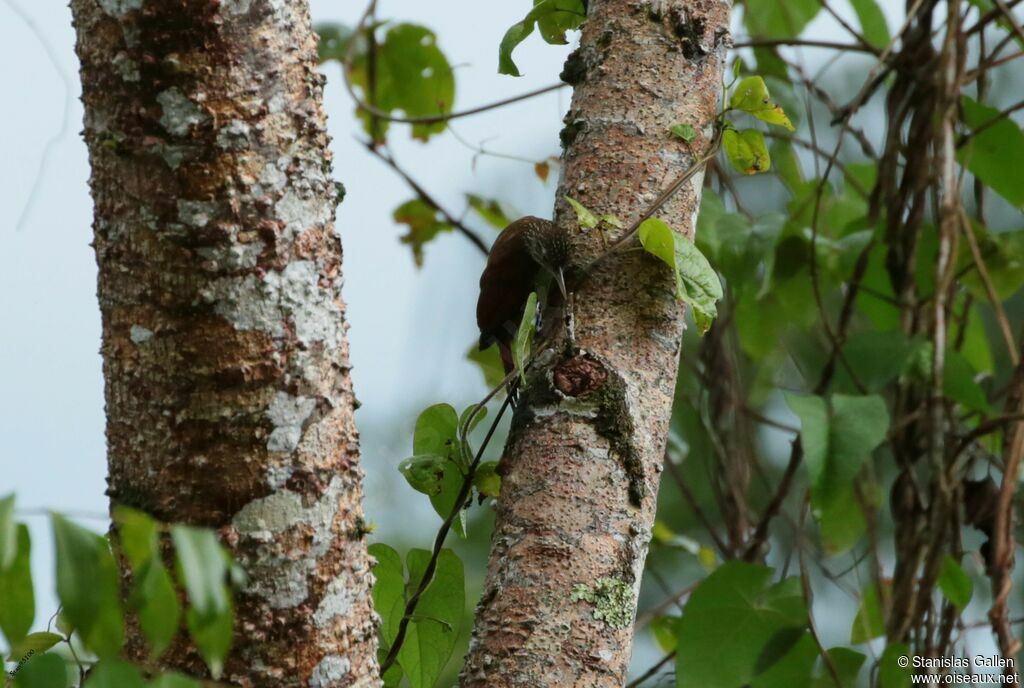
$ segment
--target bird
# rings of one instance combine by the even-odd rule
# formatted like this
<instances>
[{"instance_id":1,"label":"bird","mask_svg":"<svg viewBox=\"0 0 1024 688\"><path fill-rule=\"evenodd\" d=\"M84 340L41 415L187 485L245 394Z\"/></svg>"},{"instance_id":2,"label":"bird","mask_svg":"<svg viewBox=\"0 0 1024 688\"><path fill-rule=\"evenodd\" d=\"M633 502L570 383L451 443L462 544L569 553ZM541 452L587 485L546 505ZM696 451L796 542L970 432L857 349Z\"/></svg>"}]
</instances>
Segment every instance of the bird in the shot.
<instances>
[{"instance_id":1,"label":"bird","mask_svg":"<svg viewBox=\"0 0 1024 688\"><path fill-rule=\"evenodd\" d=\"M566 295L565 274L571 266L572 242L568 232L563 228L548 220L533 216L525 216L510 223L500 234L491 247L480 280L480 290L476 312L477 322L480 332L479 347L483 350L496 343L498 347L505 372L509 374L513 369L512 343L521 321L531 292L536 292L542 303L548 302L547 296L552 284L556 284L564 300Z\"/></svg>"}]
</instances>

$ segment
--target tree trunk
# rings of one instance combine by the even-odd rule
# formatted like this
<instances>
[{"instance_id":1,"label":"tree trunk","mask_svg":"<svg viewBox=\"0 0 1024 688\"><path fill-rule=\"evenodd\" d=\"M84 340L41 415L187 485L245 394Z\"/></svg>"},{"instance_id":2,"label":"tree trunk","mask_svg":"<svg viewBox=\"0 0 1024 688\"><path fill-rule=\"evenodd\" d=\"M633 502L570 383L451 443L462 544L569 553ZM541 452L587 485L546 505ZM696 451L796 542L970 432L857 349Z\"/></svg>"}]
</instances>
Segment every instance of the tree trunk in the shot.
<instances>
[{"instance_id":1,"label":"tree trunk","mask_svg":"<svg viewBox=\"0 0 1024 688\"><path fill-rule=\"evenodd\" d=\"M164 520L216 527L251 579L238 602L235 645L224 675L235 686L378 686L370 562L365 546L360 469L341 290L341 245L332 225L336 200L321 101L322 78L316 71L316 41L305 0L73 0L95 207L94 229L102 316L110 503L130 505ZM179 642L163 663L202 676L199 657ZM135 637L129 653L140 651Z\"/></svg>"},{"instance_id":2,"label":"tree trunk","mask_svg":"<svg viewBox=\"0 0 1024 688\"><path fill-rule=\"evenodd\" d=\"M676 378L684 317L667 267L635 250L604 260L576 290L575 348L563 340L538 356L541 370L530 375L505 451L507 470L502 487L488 572L461 686L622 686L628 668L637 596L652 526ZM570 195L598 214L613 213L627 224L641 215L671 182L694 162L694 155L668 132L670 125L687 122L704 135L693 143L696 154L707 148L720 103L725 52L729 44L729 4L720 0L655 1L591 0L579 50L569 58L563 76L576 87L562 136L564 166L557 196L556 221L575 230L577 223L563 196ZM703 178L699 173L658 214L678 230L692 237ZM593 232L576 240L581 264L601 252L602 241Z\"/></svg>"}]
</instances>

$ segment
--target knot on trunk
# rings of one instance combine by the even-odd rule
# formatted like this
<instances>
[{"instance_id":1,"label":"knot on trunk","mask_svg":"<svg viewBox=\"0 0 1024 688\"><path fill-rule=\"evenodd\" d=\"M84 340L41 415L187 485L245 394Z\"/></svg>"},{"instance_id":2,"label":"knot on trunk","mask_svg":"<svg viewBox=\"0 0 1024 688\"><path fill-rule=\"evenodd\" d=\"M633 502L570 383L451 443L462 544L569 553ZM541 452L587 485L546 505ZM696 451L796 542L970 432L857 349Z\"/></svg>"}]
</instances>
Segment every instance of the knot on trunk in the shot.
<instances>
[{"instance_id":1,"label":"knot on trunk","mask_svg":"<svg viewBox=\"0 0 1024 688\"><path fill-rule=\"evenodd\" d=\"M563 394L568 397L582 397L601 388L608 379L608 371L601 362L588 354L581 354L563 361L556 365L552 374L555 387Z\"/></svg>"}]
</instances>

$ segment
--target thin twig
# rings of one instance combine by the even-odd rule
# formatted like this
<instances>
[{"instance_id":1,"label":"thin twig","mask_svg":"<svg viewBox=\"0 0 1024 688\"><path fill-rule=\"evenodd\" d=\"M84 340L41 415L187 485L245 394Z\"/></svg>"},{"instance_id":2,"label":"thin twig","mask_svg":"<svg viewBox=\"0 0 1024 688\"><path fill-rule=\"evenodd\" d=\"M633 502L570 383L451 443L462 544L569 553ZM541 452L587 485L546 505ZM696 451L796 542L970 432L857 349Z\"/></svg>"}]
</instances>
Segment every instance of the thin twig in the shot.
<instances>
[{"instance_id":1,"label":"thin twig","mask_svg":"<svg viewBox=\"0 0 1024 688\"><path fill-rule=\"evenodd\" d=\"M843 52L861 52L878 55L879 51L873 47L831 41L795 38L783 39L756 39L752 38L735 42L733 48L752 48L793 47L803 47L832 49Z\"/></svg>"},{"instance_id":2,"label":"thin twig","mask_svg":"<svg viewBox=\"0 0 1024 688\"><path fill-rule=\"evenodd\" d=\"M1007 4L1002 7L998 6L982 15L977 22L964 32L966 38L977 32L985 29L990 22L998 20L1001 15L1019 4L1023 0L1012 0Z\"/></svg>"},{"instance_id":3,"label":"thin twig","mask_svg":"<svg viewBox=\"0 0 1024 688\"><path fill-rule=\"evenodd\" d=\"M989 128L994 125L1006 120L1012 114L1024 108L1024 99L1001 110L998 114L987 120L959 139L956 146L960 148L967 144L970 140Z\"/></svg>"},{"instance_id":4,"label":"thin twig","mask_svg":"<svg viewBox=\"0 0 1024 688\"><path fill-rule=\"evenodd\" d=\"M656 664L651 667L640 676L627 684L624 688L637 688L658 673L663 667L674 659L677 651L673 650L662 657Z\"/></svg>"},{"instance_id":5,"label":"thin twig","mask_svg":"<svg viewBox=\"0 0 1024 688\"><path fill-rule=\"evenodd\" d=\"M398 655L405 640L408 628L421 598L432 582L439 558L446 538L472 490L474 476L486 448L511 400L511 395L505 397L499 410L464 477L462 485L450 512L436 534L431 555L417 588L407 601L395 638L386 657L379 667L382 676L397 661ZM469 415L462 429L462 433L467 433L477 413L495 394L518 375L518 371L514 370L488 394Z\"/></svg>"},{"instance_id":6,"label":"thin twig","mask_svg":"<svg viewBox=\"0 0 1024 688\"><path fill-rule=\"evenodd\" d=\"M660 194L628 228L621 237L584 267L581 272L586 275L595 265L631 240L636 234L641 224L655 214L682 186L686 182L701 170L717 153L721 145L723 129L719 126L708 151L683 172L667 187Z\"/></svg>"},{"instance_id":7,"label":"thin twig","mask_svg":"<svg viewBox=\"0 0 1024 688\"><path fill-rule=\"evenodd\" d=\"M1018 365L1019 359L1016 344L1006 312L993 284L980 250L969 219L962 205L959 209L961 227L970 249L979 276L983 284L994 312L1006 345L1009 358L1014 366Z\"/></svg>"},{"instance_id":8,"label":"thin twig","mask_svg":"<svg viewBox=\"0 0 1024 688\"><path fill-rule=\"evenodd\" d=\"M487 245L481 238L447 210L398 164L390 152L385 152L374 146L372 142L365 142L365 146L369 152L383 161L402 177L414 192L425 202L443 215L446 221L462 234L477 248L486 256L489 252Z\"/></svg>"}]
</instances>

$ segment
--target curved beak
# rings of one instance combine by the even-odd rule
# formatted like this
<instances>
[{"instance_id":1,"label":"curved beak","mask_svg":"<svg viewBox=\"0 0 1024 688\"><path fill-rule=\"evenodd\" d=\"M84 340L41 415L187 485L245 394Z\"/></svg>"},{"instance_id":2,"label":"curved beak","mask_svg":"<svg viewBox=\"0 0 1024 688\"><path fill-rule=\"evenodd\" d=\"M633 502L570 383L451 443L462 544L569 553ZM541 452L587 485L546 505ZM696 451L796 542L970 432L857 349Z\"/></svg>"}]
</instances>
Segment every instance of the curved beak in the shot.
<instances>
[{"instance_id":1,"label":"curved beak","mask_svg":"<svg viewBox=\"0 0 1024 688\"><path fill-rule=\"evenodd\" d=\"M554 276L563 297L563 299L567 299L567 291L565 285L564 277L562 268L558 268Z\"/></svg>"}]
</instances>

